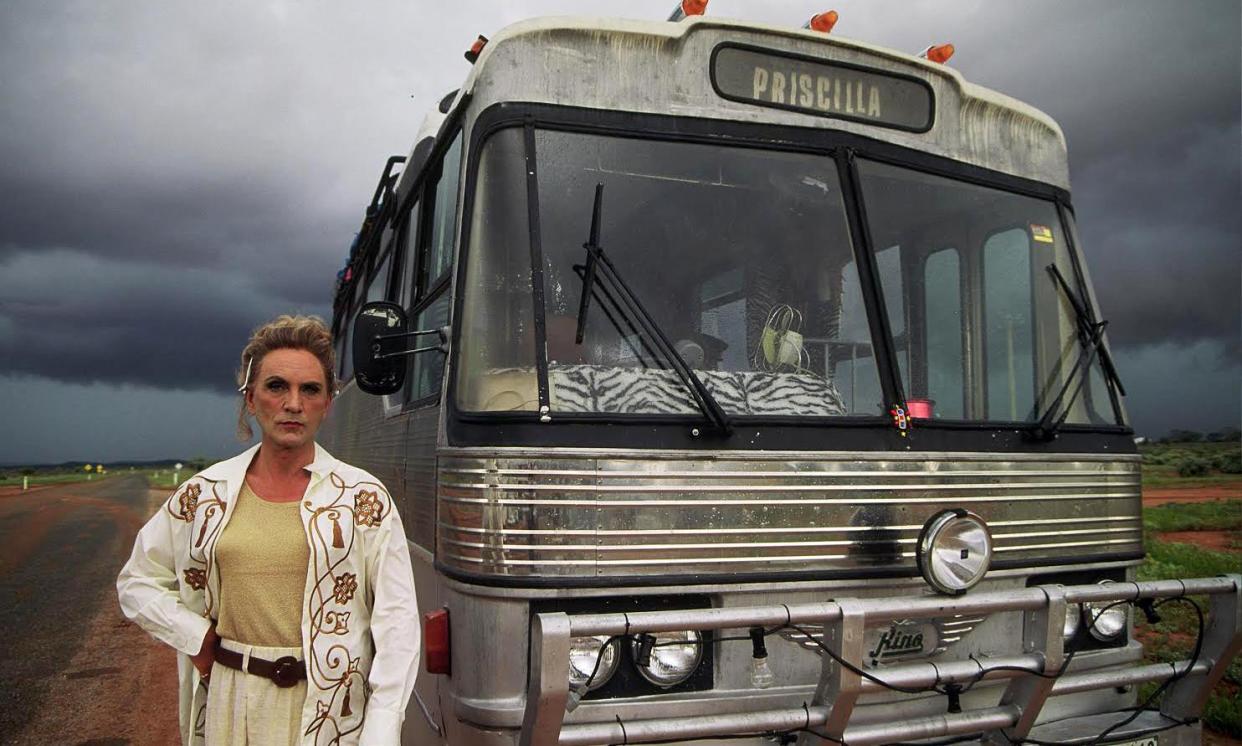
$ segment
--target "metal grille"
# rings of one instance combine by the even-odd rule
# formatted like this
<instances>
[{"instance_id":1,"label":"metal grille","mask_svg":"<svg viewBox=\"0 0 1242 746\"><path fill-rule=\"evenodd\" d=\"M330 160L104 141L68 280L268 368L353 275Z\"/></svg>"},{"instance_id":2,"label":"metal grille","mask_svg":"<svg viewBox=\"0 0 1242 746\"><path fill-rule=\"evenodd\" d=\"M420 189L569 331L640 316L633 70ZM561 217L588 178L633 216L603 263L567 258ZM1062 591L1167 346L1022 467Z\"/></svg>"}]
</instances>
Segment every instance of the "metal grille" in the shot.
<instances>
[{"instance_id":1,"label":"metal grille","mask_svg":"<svg viewBox=\"0 0 1242 746\"><path fill-rule=\"evenodd\" d=\"M630 455L550 455L473 457L452 450L440 452L438 556L442 563L474 574L619 577L678 573L721 574L769 571L900 569L915 575L914 543L926 518L947 507L963 507L980 514L992 529L997 561L1014 566L1039 565L1098 554L1142 556L1138 461L1134 458L1041 457L1025 458L953 454L914 459L904 454L838 454L810 460L805 453L746 458L732 454L656 459L637 453Z\"/></svg>"}]
</instances>

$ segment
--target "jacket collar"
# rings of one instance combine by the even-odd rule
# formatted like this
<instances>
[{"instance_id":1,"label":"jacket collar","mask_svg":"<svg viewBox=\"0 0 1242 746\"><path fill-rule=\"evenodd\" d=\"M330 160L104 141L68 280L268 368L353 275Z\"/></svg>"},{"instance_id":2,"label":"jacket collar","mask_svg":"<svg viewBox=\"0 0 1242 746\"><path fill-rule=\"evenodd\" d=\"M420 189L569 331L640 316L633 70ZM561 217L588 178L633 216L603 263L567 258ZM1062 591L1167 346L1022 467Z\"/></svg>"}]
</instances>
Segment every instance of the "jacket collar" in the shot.
<instances>
[{"instance_id":1,"label":"jacket collar","mask_svg":"<svg viewBox=\"0 0 1242 746\"><path fill-rule=\"evenodd\" d=\"M256 444L239 455L212 465L200 473L203 478L214 481L223 481L231 488L235 486L239 489L248 468L259 450L260 445ZM311 464L304 467L317 479L323 479L336 468L339 462L328 452L315 442L315 457Z\"/></svg>"}]
</instances>

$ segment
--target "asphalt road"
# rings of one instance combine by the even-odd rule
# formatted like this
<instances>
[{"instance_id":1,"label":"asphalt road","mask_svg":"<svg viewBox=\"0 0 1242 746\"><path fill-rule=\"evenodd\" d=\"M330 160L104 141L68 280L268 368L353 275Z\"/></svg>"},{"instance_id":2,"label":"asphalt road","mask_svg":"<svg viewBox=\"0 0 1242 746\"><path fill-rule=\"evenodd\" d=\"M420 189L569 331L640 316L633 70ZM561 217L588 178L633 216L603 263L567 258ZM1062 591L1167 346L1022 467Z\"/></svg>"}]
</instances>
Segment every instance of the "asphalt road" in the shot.
<instances>
[{"instance_id":1,"label":"asphalt road","mask_svg":"<svg viewBox=\"0 0 1242 746\"><path fill-rule=\"evenodd\" d=\"M97 481L0 494L0 671L0 744L167 744L177 741L174 654L123 619L115 596L115 578L132 547L134 535L159 503L142 475L123 475Z\"/></svg>"}]
</instances>

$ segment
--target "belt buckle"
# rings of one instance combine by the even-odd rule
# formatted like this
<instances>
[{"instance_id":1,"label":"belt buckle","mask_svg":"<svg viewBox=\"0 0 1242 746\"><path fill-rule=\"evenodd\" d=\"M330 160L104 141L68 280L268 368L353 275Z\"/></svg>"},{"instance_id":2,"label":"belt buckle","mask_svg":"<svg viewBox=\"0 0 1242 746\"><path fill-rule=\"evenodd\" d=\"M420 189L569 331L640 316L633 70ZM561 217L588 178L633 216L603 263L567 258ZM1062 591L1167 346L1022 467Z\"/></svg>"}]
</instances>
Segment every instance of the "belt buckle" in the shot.
<instances>
[{"instance_id":1,"label":"belt buckle","mask_svg":"<svg viewBox=\"0 0 1242 746\"><path fill-rule=\"evenodd\" d=\"M285 656L273 662L271 672L270 678L278 687L287 688L295 686L299 680L297 673L297 659L292 656Z\"/></svg>"}]
</instances>

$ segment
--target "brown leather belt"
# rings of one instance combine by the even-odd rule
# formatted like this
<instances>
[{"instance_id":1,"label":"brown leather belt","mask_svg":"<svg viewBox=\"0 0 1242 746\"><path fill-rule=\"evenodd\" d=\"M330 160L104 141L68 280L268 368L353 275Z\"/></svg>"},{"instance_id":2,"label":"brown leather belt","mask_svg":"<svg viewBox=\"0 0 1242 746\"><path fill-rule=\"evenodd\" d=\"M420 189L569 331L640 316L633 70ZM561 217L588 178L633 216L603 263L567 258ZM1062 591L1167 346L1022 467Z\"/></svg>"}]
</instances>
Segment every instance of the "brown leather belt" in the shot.
<instances>
[{"instance_id":1,"label":"brown leather belt","mask_svg":"<svg viewBox=\"0 0 1242 746\"><path fill-rule=\"evenodd\" d=\"M251 656L246 671L251 674L267 678L279 687L286 688L294 686L301 680L306 680L306 668L304 662L291 656L285 656L274 661L268 661ZM241 672L244 658L243 654L217 645L215 652L214 661Z\"/></svg>"}]
</instances>

